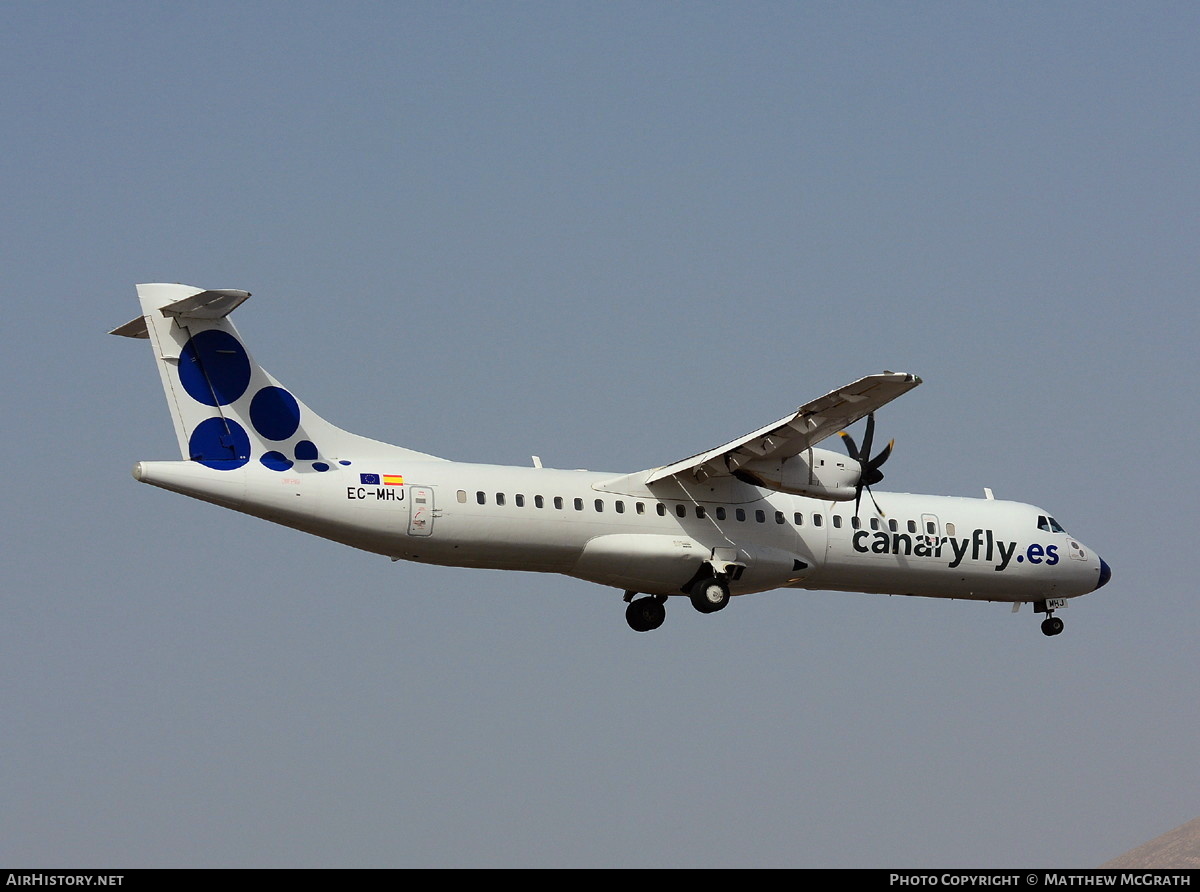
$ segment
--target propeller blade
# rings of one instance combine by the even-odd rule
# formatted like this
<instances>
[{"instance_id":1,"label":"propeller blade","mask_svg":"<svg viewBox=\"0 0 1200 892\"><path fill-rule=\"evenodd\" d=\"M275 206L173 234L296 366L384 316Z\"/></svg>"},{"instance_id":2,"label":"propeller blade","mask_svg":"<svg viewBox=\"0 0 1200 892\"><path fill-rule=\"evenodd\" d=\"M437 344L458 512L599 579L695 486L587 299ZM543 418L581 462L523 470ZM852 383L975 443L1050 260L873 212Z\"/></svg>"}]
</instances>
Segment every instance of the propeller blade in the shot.
<instances>
[{"instance_id":1,"label":"propeller blade","mask_svg":"<svg viewBox=\"0 0 1200 892\"><path fill-rule=\"evenodd\" d=\"M886 516L882 511L879 506L869 486L867 486L866 489L871 498L873 504L877 512L881 517Z\"/></svg>"},{"instance_id":2,"label":"propeller blade","mask_svg":"<svg viewBox=\"0 0 1200 892\"><path fill-rule=\"evenodd\" d=\"M861 461L860 455L852 437L849 433L844 431L839 434L843 439L845 445L850 458L856 461Z\"/></svg>"},{"instance_id":3,"label":"propeller blade","mask_svg":"<svg viewBox=\"0 0 1200 892\"><path fill-rule=\"evenodd\" d=\"M861 455L861 461L869 461L873 440L875 423L874 412L867 415L867 421Z\"/></svg>"},{"instance_id":4,"label":"propeller blade","mask_svg":"<svg viewBox=\"0 0 1200 892\"><path fill-rule=\"evenodd\" d=\"M877 470L889 457L893 449L895 441L892 438L880 454L868 462L868 467Z\"/></svg>"}]
</instances>

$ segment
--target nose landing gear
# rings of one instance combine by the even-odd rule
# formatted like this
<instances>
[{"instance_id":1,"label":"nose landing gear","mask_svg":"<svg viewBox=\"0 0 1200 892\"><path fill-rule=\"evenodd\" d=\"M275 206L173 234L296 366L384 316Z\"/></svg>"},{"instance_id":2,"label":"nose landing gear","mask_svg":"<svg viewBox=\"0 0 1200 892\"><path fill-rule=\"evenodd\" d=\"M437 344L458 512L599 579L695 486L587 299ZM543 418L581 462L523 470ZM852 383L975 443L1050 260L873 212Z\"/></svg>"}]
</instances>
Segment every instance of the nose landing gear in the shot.
<instances>
[{"instance_id":1,"label":"nose landing gear","mask_svg":"<svg viewBox=\"0 0 1200 892\"><path fill-rule=\"evenodd\" d=\"M1063 621L1056 617L1049 617L1042 622L1041 627L1043 634L1047 636L1054 636L1059 634L1063 631L1064 625Z\"/></svg>"},{"instance_id":2,"label":"nose landing gear","mask_svg":"<svg viewBox=\"0 0 1200 892\"><path fill-rule=\"evenodd\" d=\"M1041 601L1034 602L1035 613L1046 613L1046 618L1041 624L1041 632L1048 637L1052 637L1062 633L1064 626L1063 620L1054 616L1055 607L1066 606L1061 599L1048 599Z\"/></svg>"}]
</instances>

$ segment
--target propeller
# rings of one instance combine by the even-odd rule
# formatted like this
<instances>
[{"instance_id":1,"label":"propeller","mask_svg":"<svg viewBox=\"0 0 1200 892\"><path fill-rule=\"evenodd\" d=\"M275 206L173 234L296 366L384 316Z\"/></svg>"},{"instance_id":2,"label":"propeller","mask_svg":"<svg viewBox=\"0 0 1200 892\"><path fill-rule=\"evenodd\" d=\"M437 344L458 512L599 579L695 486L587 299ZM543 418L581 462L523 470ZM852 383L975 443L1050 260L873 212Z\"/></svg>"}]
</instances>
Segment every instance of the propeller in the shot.
<instances>
[{"instance_id":1,"label":"propeller","mask_svg":"<svg viewBox=\"0 0 1200 892\"><path fill-rule=\"evenodd\" d=\"M853 439L847 432L840 432L850 457L860 464L860 477L856 485L855 502L855 516L858 516L861 497L864 487L869 494L878 513L882 516L883 512L879 508L870 487L883 479L883 475L879 468L890 457L894 444L894 439L889 441L886 447L873 458L869 458L873 442L875 422L874 413L867 415L867 421L861 453Z\"/></svg>"}]
</instances>

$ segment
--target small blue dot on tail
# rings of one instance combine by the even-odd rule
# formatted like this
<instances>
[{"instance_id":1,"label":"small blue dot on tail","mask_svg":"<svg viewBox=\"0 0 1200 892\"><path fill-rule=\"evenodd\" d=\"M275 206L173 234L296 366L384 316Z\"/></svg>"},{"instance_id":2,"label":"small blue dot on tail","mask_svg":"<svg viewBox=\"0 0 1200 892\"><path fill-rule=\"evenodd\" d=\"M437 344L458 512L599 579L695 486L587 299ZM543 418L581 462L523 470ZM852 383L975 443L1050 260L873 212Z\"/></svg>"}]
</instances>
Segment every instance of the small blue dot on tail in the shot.
<instances>
[{"instance_id":1,"label":"small blue dot on tail","mask_svg":"<svg viewBox=\"0 0 1200 892\"><path fill-rule=\"evenodd\" d=\"M274 451L265 453L260 459L260 462L269 469L282 472L293 468L293 462L280 452Z\"/></svg>"}]
</instances>

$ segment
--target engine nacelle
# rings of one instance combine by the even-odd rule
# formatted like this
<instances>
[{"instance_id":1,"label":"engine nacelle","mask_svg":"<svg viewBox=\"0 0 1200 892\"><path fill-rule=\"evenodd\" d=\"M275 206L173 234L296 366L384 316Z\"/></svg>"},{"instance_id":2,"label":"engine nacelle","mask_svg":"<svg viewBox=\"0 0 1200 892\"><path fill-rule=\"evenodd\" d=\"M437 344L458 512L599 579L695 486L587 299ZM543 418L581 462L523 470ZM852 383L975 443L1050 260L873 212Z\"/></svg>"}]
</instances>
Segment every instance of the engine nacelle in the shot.
<instances>
[{"instance_id":1,"label":"engine nacelle","mask_svg":"<svg viewBox=\"0 0 1200 892\"><path fill-rule=\"evenodd\" d=\"M861 472L860 463L843 454L823 449L813 448L781 461L755 461L744 464L732 472L737 479L767 489L825 500L849 501L854 499Z\"/></svg>"}]
</instances>

